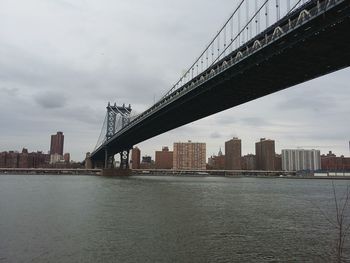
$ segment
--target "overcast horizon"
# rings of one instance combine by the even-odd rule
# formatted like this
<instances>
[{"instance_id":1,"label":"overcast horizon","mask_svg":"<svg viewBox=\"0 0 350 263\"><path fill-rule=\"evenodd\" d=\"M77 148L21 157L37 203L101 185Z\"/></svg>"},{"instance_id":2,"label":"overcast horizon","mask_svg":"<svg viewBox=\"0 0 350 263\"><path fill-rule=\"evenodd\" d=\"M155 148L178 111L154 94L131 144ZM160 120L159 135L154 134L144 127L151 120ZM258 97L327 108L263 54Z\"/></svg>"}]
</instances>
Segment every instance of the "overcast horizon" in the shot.
<instances>
[{"instance_id":1,"label":"overcast horizon","mask_svg":"<svg viewBox=\"0 0 350 263\"><path fill-rule=\"evenodd\" d=\"M73 160L80 161L84 159L85 153L93 150L98 139L106 111L107 103L130 104L135 112L141 113L167 92L180 76L201 52L236 7L237 1L222 0L220 4L209 0L175 1L156 0L150 1L132 0L128 1L56 0L0 0L0 151L20 150L24 147L32 151L40 150L47 152L50 146L50 135L60 131L65 133L65 151L70 153ZM188 141L207 143L207 157L218 153L220 146L224 153L224 142L238 136L242 141L242 154L255 153L255 143L261 138L274 139L276 143L276 152L280 153L282 149L319 149L324 154L331 150L338 155L350 156L349 151L350 128L348 124L350 94L349 90L350 72L348 68L241 105L181 127L136 145L141 149L142 155L152 155L163 146L173 147L173 142Z\"/></svg>"}]
</instances>

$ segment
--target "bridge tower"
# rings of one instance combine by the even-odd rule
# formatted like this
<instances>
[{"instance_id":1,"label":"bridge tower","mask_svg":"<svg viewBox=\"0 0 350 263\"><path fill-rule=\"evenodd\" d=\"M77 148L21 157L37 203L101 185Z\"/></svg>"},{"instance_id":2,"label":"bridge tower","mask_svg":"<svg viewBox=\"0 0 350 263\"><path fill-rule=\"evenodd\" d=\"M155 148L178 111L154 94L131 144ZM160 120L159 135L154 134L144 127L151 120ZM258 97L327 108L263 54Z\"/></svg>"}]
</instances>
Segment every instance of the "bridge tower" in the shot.
<instances>
[{"instance_id":1,"label":"bridge tower","mask_svg":"<svg viewBox=\"0 0 350 263\"><path fill-rule=\"evenodd\" d=\"M107 108L107 120L106 131L105 142L109 141L115 134L117 132L126 126L130 121L130 117L132 109L131 110L131 105L127 106L126 107L124 103L122 106L117 106L115 102L112 106L109 102ZM105 154L104 169L111 169L115 168L114 165L114 158L115 152L110 147L109 149L106 145L105 150ZM126 170L129 169L129 157L130 147L125 147L120 153L119 151L120 157L120 169Z\"/></svg>"},{"instance_id":2,"label":"bridge tower","mask_svg":"<svg viewBox=\"0 0 350 263\"><path fill-rule=\"evenodd\" d=\"M112 107L109 102L107 108L106 106L107 111L107 115L108 119L107 124L106 139L107 141L112 138L115 133L120 129L125 127L130 121L130 116L132 109L130 103L128 107L126 107L124 103L122 106L118 106L117 107L116 102ZM118 115L120 115L120 119L121 123L117 123Z\"/></svg>"}]
</instances>

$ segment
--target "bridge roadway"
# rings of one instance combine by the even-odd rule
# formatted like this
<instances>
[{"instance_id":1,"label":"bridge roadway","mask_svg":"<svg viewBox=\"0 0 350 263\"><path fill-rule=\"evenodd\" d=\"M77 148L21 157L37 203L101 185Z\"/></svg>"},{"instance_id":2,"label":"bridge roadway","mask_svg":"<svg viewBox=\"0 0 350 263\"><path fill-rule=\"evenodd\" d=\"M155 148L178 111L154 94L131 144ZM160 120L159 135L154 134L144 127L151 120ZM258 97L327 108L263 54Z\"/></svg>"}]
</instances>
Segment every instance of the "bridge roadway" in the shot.
<instances>
[{"instance_id":1,"label":"bridge roadway","mask_svg":"<svg viewBox=\"0 0 350 263\"><path fill-rule=\"evenodd\" d=\"M343 68L350 66L350 0L325 1L313 1L303 6L270 27L250 41L244 46L224 58L195 79L161 100L117 133L109 140L92 153L91 157L93 161L104 160L106 148L109 155L118 153L126 149L131 149L133 145L170 130L210 115L307 81ZM300 15L301 10L307 10L306 14ZM330 92L332 87L328 87Z\"/></svg>"}]
</instances>

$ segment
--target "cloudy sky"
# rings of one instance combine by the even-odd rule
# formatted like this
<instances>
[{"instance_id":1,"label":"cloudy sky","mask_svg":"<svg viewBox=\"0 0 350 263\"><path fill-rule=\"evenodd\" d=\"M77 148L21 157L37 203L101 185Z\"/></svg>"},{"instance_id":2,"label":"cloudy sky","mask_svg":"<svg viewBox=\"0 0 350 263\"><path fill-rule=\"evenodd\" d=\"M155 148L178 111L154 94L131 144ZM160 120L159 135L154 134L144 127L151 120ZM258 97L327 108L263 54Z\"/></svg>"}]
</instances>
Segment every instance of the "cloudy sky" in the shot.
<instances>
[{"instance_id":1,"label":"cloudy sky","mask_svg":"<svg viewBox=\"0 0 350 263\"><path fill-rule=\"evenodd\" d=\"M166 92L198 55L235 8L237 1L231 0L212 1L208 0L175 1L165 0L29 0L0 0L0 151L27 149L49 151L50 135L59 130L65 133L65 152L70 152L74 160L82 160L86 152L93 150L97 141L105 114L105 107L108 101L131 104L134 110L140 113ZM207 142L207 154L217 153L226 140L236 136L242 139L243 153L254 153L254 143L262 137L276 139L276 152L284 148L315 148L325 152L332 150L337 154L349 155L350 120L350 70L346 69L262 98L206 118L156 137L138 145L143 154L152 155L164 145L172 146L173 141L191 141Z\"/></svg>"}]
</instances>

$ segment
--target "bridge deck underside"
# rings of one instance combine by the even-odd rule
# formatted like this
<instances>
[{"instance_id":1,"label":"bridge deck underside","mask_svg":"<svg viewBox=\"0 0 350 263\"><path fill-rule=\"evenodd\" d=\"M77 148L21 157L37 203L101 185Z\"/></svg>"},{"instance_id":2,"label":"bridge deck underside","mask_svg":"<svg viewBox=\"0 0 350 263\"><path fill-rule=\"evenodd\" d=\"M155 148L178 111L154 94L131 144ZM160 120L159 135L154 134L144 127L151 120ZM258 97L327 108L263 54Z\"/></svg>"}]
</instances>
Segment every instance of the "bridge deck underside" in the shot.
<instances>
[{"instance_id":1,"label":"bridge deck underside","mask_svg":"<svg viewBox=\"0 0 350 263\"><path fill-rule=\"evenodd\" d=\"M349 66L350 62L350 31L349 6L345 10L346 18L339 20L334 20L335 14L331 13L313 20L289 34L284 36L233 66L217 76L209 80L164 108L160 111L153 114L147 118L108 143L109 152L117 153L123 149L129 148L138 143L170 130L210 115L287 88ZM94 153L94 159L103 159L103 150Z\"/></svg>"}]
</instances>

